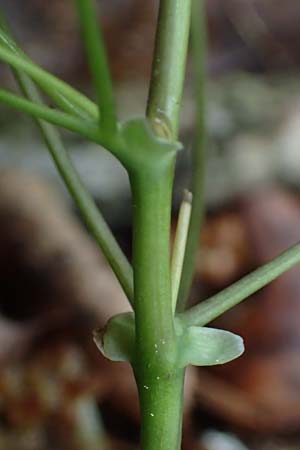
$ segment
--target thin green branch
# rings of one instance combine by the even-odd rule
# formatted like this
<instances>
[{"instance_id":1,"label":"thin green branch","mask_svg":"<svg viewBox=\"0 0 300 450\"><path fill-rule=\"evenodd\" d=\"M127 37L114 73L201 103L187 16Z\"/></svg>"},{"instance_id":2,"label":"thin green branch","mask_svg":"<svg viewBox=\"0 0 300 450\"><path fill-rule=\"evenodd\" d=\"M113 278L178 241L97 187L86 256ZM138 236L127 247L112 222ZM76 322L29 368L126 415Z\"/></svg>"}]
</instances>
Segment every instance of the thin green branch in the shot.
<instances>
[{"instance_id":1,"label":"thin green branch","mask_svg":"<svg viewBox=\"0 0 300 450\"><path fill-rule=\"evenodd\" d=\"M6 105L32 116L32 117L45 120L53 124L77 133L96 142L101 140L98 126L95 122L79 119L71 115L48 107L40 104L37 104L8 91L0 89L0 102Z\"/></svg>"},{"instance_id":2,"label":"thin green branch","mask_svg":"<svg viewBox=\"0 0 300 450\"><path fill-rule=\"evenodd\" d=\"M0 59L10 65L15 69L23 71L35 81L42 89L47 85L46 93L48 94L57 90L61 99L66 99L71 104L84 111L92 117L94 118L98 118L98 112L95 104L85 96L69 85L30 61L27 57L23 57L19 54L14 53L1 45L0 47Z\"/></svg>"},{"instance_id":3,"label":"thin green branch","mask_svg":"<svg viewBox=\"0 0 300 450\"><path fill-rule=\"evenodd\" d=\"M100 130L98 124L91 120L77 118L71 115L48 107L42 104L37 104L6 90L0 89L0 102L17 110L25 113L35 118L44 120L52 124L66 129L79 134L84 137L99 144L108 150L117 157L121 152L123 148L123 144L118 135L109 135L102 130Z\"/></svg>"},{"instance_id":4,"label":"thin green branch","mask_svg":"<svg viewBox=\"0 0 300 450\"><path fill-rule=\"evenodd\" d=\"M147 109L147 115L151 121L154 129L159 136L166 138L173 139L177 139L179 116L183 89L190 24L191 6L191 0L161 0L160 3L158 23L149 95Z\"/></svg>"},{"instance_id":5,"label":"thin green branch","mask_svg":"<svg viewBox=\"0 0 300 450\"><path fill-rule=\"evenodd\" d=\"M295 265L300 263L300 244L297 244L270 262L267 263L253 272L219 293L188 310L179 316L189 325L194 325L203 326L215 319L225 312L262 288Z\"/></svg>"},{"instance_id":6,"label":"thin green branch","mask_svg":"<svg viewBox=\"0 0 300 450\"><path fill-rule=\"evenodd\" d=\"M85 119L93 117L86 112L79 108L73 103L72 103L57 90L49 89L48 83L41 83L40 81L39 85L44 91L54 102L58 106L64 111L71 114ZM27 55L19 48L17 44L12 38L9 33L8 27L0 11L0 45L11 51L15 54L30 61ZM97 118L97 114L94 114L94 118Z\"/></svg>"},{"instance_id":7,"label":"thin green branch","mask_svg":"<svg viewBox=\"0 0 300 450\"><path fill-rule=\"evenodd\" d=\"M171 262L171 275L172 297L172 304L173 314L175 313L178 296L178 292L182 273L183 263L186 246L188 231L190 222L192 199L192 194L188 191L185 190L179 212L178 221L175 236L173 248L173 252Z\"/></svg>"},{"instance_id":8,"label":"thin green branch","mask_svg":"<svg viewBox=\"0 0 300 450\"><path fill-rule=\"evenodd\" d=\"M205 212L204 203L205 161L206 134L205 117L205 108L206 104L205 99L206 61L206 31L205 4L204 0L193 0L193 9L191 25L191 40L195 82L196 112L196 139L193 150L192 175L192 186L193 200L191 218L189 231L185 255L181 282L179 292L177 307L178 311L183 311L186 306L192 282L195 264L195 261L199 243L199 235Z\"/></svg>"},{"instance_id":9,"label":"thin green branch","mask_svg":"<svg viewBox=\"0 0 300 450\"><path fill-rule=\"evenodd\" d=\"M76 0L78 12L83 38L85 45L92 76L98 99L100 123L103 128L109 132L115 132L117 125L115 102L112 83L104 45L97 18L97 14L94 0Z\"/></svg>"},{"instance_id":10,"label":"thin green branch","mask_svg":"<svg viewBox=\"0 0 300 450\"><path fill-rule=\"evenodd\" d=\"M120 248L111 231L97 207L94 201L84 186L63 144L60 136L55 128L37 117L36 122L55 164L65 183L95 239L100 247L113 270L130 302L133 306L133 274L132 269L127 259ZM22 72L17 70L13 72L23 94L37 106L43 107L42 100L33 82Z\"/></svg>"},{"instance_id":11,"label":"thin green branch","mask_svg":"<svg viewBox=\"0 0 300 450\"><path fill-rule=\"evenodd\" d=\"M39 125L42 131L50 152L59 171L66 185L81 213L93 235L96 241L99 245L112 269L119 281L128 299L132 306L134 301L133 286L133 276L132 269L127 259L120 248L111 231L97 207L94 201L84 186L65 149L63 146L59 136L54 128L47 124L43 123Z\"/></svg>"},{"instance_id":12,"label":"thin green branch","mask_svg":"<svg viewBox=\"0 0 300 450\"><path fill-rule=\"evenodd\" d=\"M5 47L10 50L14 53L18 54L25 56L23 52L17 45L10 34L10 30L1 10L0 11L0 43Z\"/></svg>"}]
</instances>

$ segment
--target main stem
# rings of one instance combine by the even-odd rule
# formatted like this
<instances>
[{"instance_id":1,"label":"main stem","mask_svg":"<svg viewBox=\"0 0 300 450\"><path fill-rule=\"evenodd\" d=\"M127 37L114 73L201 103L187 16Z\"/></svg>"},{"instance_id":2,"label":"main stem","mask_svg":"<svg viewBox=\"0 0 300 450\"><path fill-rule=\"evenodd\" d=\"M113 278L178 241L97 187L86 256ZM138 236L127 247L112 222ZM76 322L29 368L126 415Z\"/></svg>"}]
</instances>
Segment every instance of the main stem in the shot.
<instances>
[{"instance_id":1,"label":"main stem","mask_svg":"<svg viewBox=\"0 0 300 450\"><path fill-rule=\"evenodd\" d=\"M191 6L191 0L161 0L159 10L158 25L157 29L151 79L147 109L147 116L151 121L156 132L159 136L171 139L177 139L179 118L185 74L187 50L188 44L190 26Z\"/></svg>"},{"instance_id":2,"label":"main stem","mask_svg":"<svg viewBox=\"0 0 300 450\"><path fill-rule=\"evenodd\" d=\"M141 450L179 450L181 447L182 423L183 393L183 378L184 380L183 369L171 375L169 379L167 373L150 383L147 390L138 379L138 387L140 400L142 428L141 431Z\"/></svg>"},{"instance_id":3,"label":"main stem","mask_svg":"<svg viewBox=\"0 0 300 450\"><path fill-rule=\"evenodd\" d=\"M163 167L158 160L154 167L143 169L131 176L134 210L134 228L133 251L136 338L136 359L133 365L139 392L142 422L141 450L176 450L180 449L181 439L184 371L176 368L176 360L177 346L173 320L170 267L170 235L171 199L175 160ZM147 116L156 135L170 140L177 140L179 116L184 80L191 11L191 0L160 0L159 14L151 79L147 109Z\"/></svg>"},{"instance_id":4,"label":"main stem","mask_svg":"<svg viewBox=\"0 0 300 450\"><path fill-rule=\"evenodd\" d=\"M171 299L170 256L170 233L171 199L174 161L170 161L165 169L145 170L131 177L134 211L133 255L136 328L136 357L133 365L139 391L142 420L141 443L142 450L178 450L180 443L181 429L183 371L175 369L176 351L176 340L173 319Z\"/></svg>"}]
</instances>

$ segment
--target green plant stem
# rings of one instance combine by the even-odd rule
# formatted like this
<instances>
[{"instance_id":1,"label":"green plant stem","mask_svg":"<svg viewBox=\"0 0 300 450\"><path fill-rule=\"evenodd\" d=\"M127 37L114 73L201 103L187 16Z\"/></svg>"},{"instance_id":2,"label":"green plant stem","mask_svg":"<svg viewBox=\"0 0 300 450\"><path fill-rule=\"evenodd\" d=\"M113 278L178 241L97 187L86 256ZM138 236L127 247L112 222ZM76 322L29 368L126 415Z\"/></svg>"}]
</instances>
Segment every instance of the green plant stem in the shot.
<instances>
[{"instance_id":1,"label":"green plant stem","mask_svg":"<svg viewBox=\"0 0 300 450\"><path fill-rule=\"evenodd\" d=\"M4 47L0 45L0 59L10 65L15 69L23 71L33 79L38 84L42 87L46 85L47 87L47 93L57 90L59 94L69 101L72 104L86 112L93 117L98 117L97 106L85 96L61 80L49 73L30 61L28 58L23 57L19 54L16 54Z\"/></svg>"},{"instance_id":2,"label":"green plant stem","mask_svg":"<svg viewBox=\"0 0 300 450\"><path fill-rule=\"evenodd\" d=\"M48 147L51 153L55 163L68 189L87 224L95 239L101 249L123 289L132 306L134 301L133 284L133 276L132 269L127 259L120 248L111 231L97 207L94 201L82 183L80 178L71 161L68 154L62 146L61 141L57 139L57 134L53 128L49 129L49 124L42 125L45 133L45 126L47 134L45 137L48 143Z\"/></svg>"},{"instance_id":3,"label":"green plant stem","mask_svg":"<svg viewBox=\"0 0 300 450\"><path fill-rule=\"evenodd\" d=\"M267 263L216 295L197 305L180 315L184 322L190 326L194 325L203 326L220 316L220 315L268 284L272 281L295 265L300 263L300 244L297 244L273 260Z\"/></svg>"},{"instance_id":4,"label":"green plant stem","mask_svg":"<svg viewBox=\"0 0 300 450\"><path fill-rule=\"evenodd\" d=\"M134 215L133 250L136 331L136 357L133 365L140 394L142 421L141 446L142 450L174 450L178 448L178 442L181 406L182 402L182 388L183 372L175 371L175 364L177 347L173 319L171 299L170 258L170 232L171 200L174 160L164 168L164 163L157 160L155 169L145 170L138 168L138 173L130 174L130 179L133 193Z\"/></svg>"},{"instance_id":5,"label":"green plant stem","mask_svg":"<svg viewBox=\"0 0 300 450\"><path fill-rule=\"evenodd\" d=\"M86 119L97 118L97 111L95 111L94 118L89 114L76 106L76 105L72 103L66 98L57 90L49 89L48 85L44 83L38 83L44 91L54 102L58 106L64 111L73 115ZM17 44L10 35L10 32L3 16L0 11L0 44L14 53L24 58L26 58L30 61L27 55L19 48Z\"/></svg>"},{"instance_id":6,"label":"green plant stem","mask_svg":"<svg viewBox=\"0 0 300 450\"><path fill-rule=\"evenodd\" d=\"M108 132L112 133L116 131L117 125L115 102L112 83L110 75L108 63L101 33L99 27L99 23L97 19L97 14L94 0L76 0L78 12L83 38L84 40L92 76L98 99L99 113L101 126Z\"/></svg>"},{"instance_id":7,"label":"green plant stem","mask_svg":"<svg viewBox=\"0 0 300 450\"><path fill-rule=\"evenodd\" d=\"M171 298L170 257L170 231L172 174L152 176L152 174L144 173L140 173L130 176L133 196L134 209L133 220L133 256L135 305L137 350L141 357L140 362L145 360L153 366L160 368L160 362L164 363L165 351L173 345L174 331Z\"/></svg>"},{"instance_id":8,"label":"green plant stem","mask_svg":"<svg viewBox=\"0 0 300 450\"><path fill-rule=\"evenodd\" d=\"M186 65L186 59L190 25L191 5L191 0L161 0L160 4L154 56L147 109L147 115L151 121L154 129L159 136L172 139L177 139L179 117L183 88Z\"/></svg>"},{"instance_id":9,"label":"green plant stem","mask_svg":"<svg viewBox=\"0 0 300 450\"><path fill-rule=\"evenodd\" d=\"M36 122L56 166L88 226L107 259L129 300L133 305L133 276L132 269L127 259L120 248L104 219L87 190L83 185L79 176L69 157L68 153L63 144L59 134L55 128L49 124L37 118ZM33 82L23 73L19 71L14 71L15 77L24 95L35 103L42 103L42 100Z\"/></svg>"},{"instance_id":10,"label":"green plant stem","mask_svg":"<svg viewBox=\"0 0 300 450\"><path fill-rule=\"evenodd\" d=\"M101 133L96 123L90 120L83 120L66 113L53 109L44 105L34 103L15 94L6 90L0 89L0 102L27 114L35 118L42 119L44 120L73 132L75 132L89 139L98 143L102 141L103 146L108 144L101 139Z\"/></svg>"},{"instance_id":11,"label":"green plant stem","mask_svg":"<svg viewBox=\"0 0 300 450\"><path fill-rule=\"evenodd\" d=\"M183 403L183 390L184 370L179 371L170 375L166 374L154 380L149 385L144 385L137 379L141 409L141 418L142 422L141 437L141 450L179 450L181 447L182 423ZM147 390L144 386L147 386Z\"/></svg>"},{"instance_id":12,"label":"green plant stem","mask_svg":"<svg viewBox=\"0 0 300 450\"><path fill-rule=\"evenodd\" d=\"M91 120L81 119L72 115L50 108L44 105L33 102L5 90L0 90L0 102L17 110L25 113L37 119L41 119L58 126L79 134L84 137L102 146L107 149L113 154L118 157L124 147L122 141L117 134L115 135L108 134L100 128L97 123Z\"/></svg>"},{"instance_id":13,"label":"green plant stem","mask_svg":"<svg viewBox=\"0 0 300 450\"><path fill-rule=\"evenodd\" d=\"M193 152L192 171L192 188L193 198L191 218L186 248L182 275L177 304L177 311L183 311L186 306L192 282L196 256L199 245L199 235L204 216L204 199L205 165L206 131L205 120L205 102L206 56L206 29L205 6L204 0L193 0L193 9L191 25L191 40L195 82L196 110L196 138Z\"/></svg>"},{"instance_id":14,"label":"green plant stem","mask_svg":"<svg viewBox=\"0 0 300 450\"><path fill-rule=\"evenodd\" d=\"M130 174L134 207L133 257L134 277L136 345L136 356L133 366L139 391L142 420L141 450L180 450L183 396L182 398L184 371L176 368L177 346L172 308L171 276L170 271L170 231L171 201L175 159L165 166L158 158L152 167L141 167L135 172ZM154 57L147 109L147 115L154 131L160 137L171 140L177 140L179 116L184 80L191 11L191 0L161 0L160 5Z\"/></svg>"}]
</instances>

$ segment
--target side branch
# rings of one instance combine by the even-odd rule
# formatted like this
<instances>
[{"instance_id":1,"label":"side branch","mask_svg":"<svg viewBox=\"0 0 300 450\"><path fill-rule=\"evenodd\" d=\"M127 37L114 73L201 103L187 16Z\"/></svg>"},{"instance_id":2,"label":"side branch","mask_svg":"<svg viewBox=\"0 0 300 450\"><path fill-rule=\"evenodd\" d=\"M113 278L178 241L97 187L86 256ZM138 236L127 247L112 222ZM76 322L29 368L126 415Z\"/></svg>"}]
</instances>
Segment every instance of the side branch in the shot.
<instances>
[{"instance_id":1,"label":"side branch","mask_svg":"<svg viewBox=\"0 0 300 450\"><path fill-rule=\"evenodd\" d=\"M71 115L43 105L32 102L9 91L0 89L0 102L17 110L25 113L35 118L44 120L50 123L80 134L85 137L97 142L99 141L99 130L97 124L96 124L90 120L85 120L77 118Z\"/></svg>"},{"instance_id":2,"label":"side branch","mask_svg":"<svg viewBox=\"0 0 300 450\"><path fill-rule=\"evenodd\" d=\"M4 61L15 69L23 71L38 84L42 87L47 86L47 94L50 90L54 91L58 91L60 95L67 99L70 103L75 105L87 113L92 117L97 118L98 116L96 105L84 95L69 85L32 62L28 58L12 52L11 50L0 45L0 60Z\"/></svg>"},{"instance_id":3,"label":"side branch","mask_svg":"<svg viewBox=\"0 0 300 450\"><path fill-rule=\"evenodd\" d=\"M220 316L222 314L274 280L295 265L300 263L300 244L297 244L273 260L267 263L224 290L210 298L191 308L184 313L180 315L183 321L190 326L194 325L203 326Z\"/></svg>"},{"instance_id":4,"label":"side branch","mask_svg":"<svg viewBox=\"0 0 300 450\"><path fill-rule=\"evenodd\" d=\"M99 26L94 0L76 0L78 12L83 38L85 45L92 76L98 99L99 114L101 127L108 132L115 133L117 126L117 122L115 102L112 83L109 70L103 41Z\"/></svg>"},{"instance_id":5,"label":"side branch","mask_svg":"<svg viewBox=\"0 0 300 450\"><path fill-rule=\"evenodd\" d=\"M41 119L44 113L46 118L67 118L70 123L78 125L78 119L64 113L54 111L44 105L41 97L35 85L29 77L22 71L14 68L13 72L20 89L23 94L27 99L18 97L3 91L4 97L15 103L16 99L23 106L30 109L35 108L36 115L32 114L36 118L36 123L39 129L51 156L69 191L82 215L113 270L130 302L133 306L134 295L133 290L133 275L132 268L123 252L122 251L91 196L83 184L64 146L61 138L56 128ZM5 33L0 29L0 42L5 43L14 49L14 42L5 26ZM2 26L6 23L1 16L0 21ZM51 111L52 117L47 116ZM4 41L1 39L4 35Z\"/></svg>"}]
</instances>

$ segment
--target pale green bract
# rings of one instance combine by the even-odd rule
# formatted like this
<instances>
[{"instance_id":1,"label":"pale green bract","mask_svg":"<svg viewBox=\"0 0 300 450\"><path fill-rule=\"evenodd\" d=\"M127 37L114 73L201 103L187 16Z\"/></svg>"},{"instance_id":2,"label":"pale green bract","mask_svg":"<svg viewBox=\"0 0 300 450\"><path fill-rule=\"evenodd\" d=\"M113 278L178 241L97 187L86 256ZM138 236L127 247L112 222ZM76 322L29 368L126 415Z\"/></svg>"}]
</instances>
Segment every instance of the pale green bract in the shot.
<instances>
[{"instance_id":1,"label":"pale green bract","mask_svg":"<svg viewBox=\"0 0 300 450\"><path fill-rule=\"evenodd\" d=\"M175 324L178 346L178 358L176 363L177 367L183 368L189 365L202 366L207 366L223 364L233 360L240 356L244 351L243 339L239 336L228 331L211 328L195 326L185 326L177 317ZM134 314L129 312L115 316L109 320L105 328L94 332L94 340L98 348L105 357L113 361L127 361L132 362L134 358L134 349L135 335Z\"/></svg>"},{"instance_id":2,"label":"pale green bract","mask_svg":"<svg viewBox=\"0 0 300 450\"><path fill-rule=\"evenodd\" d=\"M133 313L129 312L127 313L119 314L111 318L103 329L95 330L93 334L94 341L102 354L107 358L113 361L127 361L131 362L134 352L135 332L134 317Z\"/></svg>"},{"instance_id":3,"label":"pale green bract","mask_svg":"<svg viewBox=\"0 0 300 450\"><path fill-rule=\"evenodd\" d=\"M243 339L239 336L230 332L223 330L205 327L195 326L183 326L177 318L176 323L176 332L178 339L178 356L177 365L182 368L183 368L189 365L202 366L207 366L223 364L238 358L244 351L244 346Z\"/></svg>"}]
</instances>

